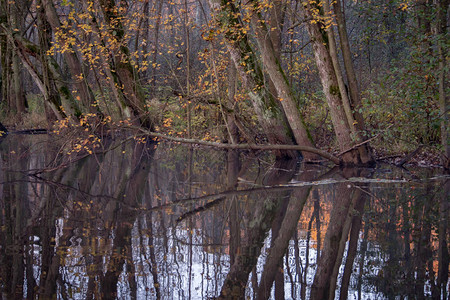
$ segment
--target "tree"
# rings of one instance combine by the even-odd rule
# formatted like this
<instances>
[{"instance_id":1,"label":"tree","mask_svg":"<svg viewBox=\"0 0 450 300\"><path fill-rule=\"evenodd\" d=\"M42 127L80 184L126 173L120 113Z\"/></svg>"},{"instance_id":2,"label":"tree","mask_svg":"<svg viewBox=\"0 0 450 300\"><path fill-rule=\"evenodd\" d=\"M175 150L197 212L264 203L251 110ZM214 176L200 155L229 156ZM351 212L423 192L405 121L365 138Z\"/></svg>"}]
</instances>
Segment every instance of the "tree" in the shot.
<instances>
[{"instance_id":1,"label":"tree","mask_svg":"<svg viewBox=\"0 0 450 300\"><path fill-rule=\"evenodd\" d=\"M131 64L129 50L124 39L125 35L125 31L123 27L119 13L119 9L113 0L100 0L99 3L107 25L109 27L107 37L112 40L113 46L117 47L116 51L112 54L115 74L118 76L114 76L115 82L120 88L120 90L127 106L131 108L134 115L139 119L139 123L145 127L152 128L151 120L149 120L145 103L145 95L139 80L139 76L135 69ZM122 9L127 7L125 1L121 1L120 6Z\"/></svg>"},{"instance_id":2,"label":"tree","mask_svg":"<svg viewBox=\"0 0 450 300\"><path fill-rule=\"evenodd\" d=\"M365 149L366 145L359 145L356 147L356 132L353 128L355 123L350 107L348 98L346 91L343 87L343 76L340 70L332 28L332 17L330 13L328 2L317 1L303 2L303 14L307 20L306 27L312 40L314 56L319 72L320 78L328 105L330 109L331 117L339 146L343 155L342 157L345 164L352 165L369 164L374 162L370 152Z\"/></svg>"},{"instance_id":3,"label":"tree","mask_svg":"<svg viewBox=\"0 0 450 300\"><path fill-rule=\"evenodd\" d=\"M0 49L2 76L2 89L1 93L3 98L9 105L9 109L17 113L19 117L26 111L27 104L23 87L23 75L21 71L21 60L17 53L14 51L15 47L14 43L6 38L6 36L1 36ZM22 33L24 30L24 22L25 16L23 12L27 10L30 3L27 1L19 1L11 2L2 0L0 3L0 25L11 29L15 32Z\"/></svg>"},{"instance_id":4,"label":"tree","mask_svg":"<svg viewBox=\"0 0 450 300\"><path fill-rule=\"evenodd\" d=\"M250 45L246 31L246 26L238 16L238 11L233 2L214 0L210 0L209 3L225 37L227 48L239 74L247 90L251 102L260 123L271 144L293 144L290 135L290 129L287 124L283 122L282 112L275 100L266 90L262 71L259 65L254 51ZM291 152L279 153L280 156L296 156Z\"/></svg>"},{"instance_id":5,"label":"tree","mask_svg":"<svg viewBox=\"0 0 450 300\"><path fill-rule=\"evenodd\" d=\"M260 15L260 2L252 1L249 8L251 16L249 21L255 30L258 47L263 59L263 68L259 66L256 54L249 44L248 29L239 17L239 11L233 2L210 1L211 7L218 12L218 20L225 29L225 34L228 50L241 76L245 83L256 112L270 143L277 144L284 140L285 145L291 143L287 141L287 136L281 136L284 130L285 135L291 131L297 143L304 146L313 147L312 143L297 108L292 91L282 69L280 61L276 57L276 53L266 27ZM267 71L277 92L278 100L282 105L282 111L265 84L262 69ZM317 159L316 154L304 152L303 156L307 161ZM285 116L288 124L282 125Z\"/></svg>"},{"instance_id":6,"label":"tree","mask_svg":"<svg viewBox=\"0 0 450 300\"><path fill-rule=\"evenodd\" d=\"M302 119L295 101L293 92L285 75L281 66L281 62L277 57L276 51L272 43L271 36L268 31L265 24L262 19L259 11L261 4L257 1L250 1L252 14L251 23L255 31L259 50L262 57L264 66L269 75L272 82L277 92L278 99L281 103L285 115L291 128L297 144L311 147L313 146ZM314 160L318 157L310 153L302 153L306 160Z\"/></svg>"},{"instance_id":7,"label":"tree","mask_svg":"<svg viewBox=\"0 0 450 300\"><path fill-rule=\"evenodd\" d=\"M437 11L437 15L435 29L435 33L437 41L438 61L439 59L438 68L439 105L441 118L441 143L443 147L443 155L442 162L446 169L450 169L450 127L449 129L450 102L448 92L448 77L446 76L447 70L447 60L448 44L446 45L448 21L447 16L450 2L447 0L435 0L434 2Z\"/></svg>"},{"instance_id":8,"label":"tree","mask_svg":"<svg viewBox=\"0 0 450 300\"><path fill-rule=\"evenodd\" d=\"M68 44L69 50L63 52L64 57L71 75L73 82L75 93L81 100L82 108L92 113L95 112L100 113L97 105L93 105L95 102L95 97L91 89L86 80L86 75L82 68L82 64L79 59L75 50L72 45ZM53 0L40 0L45 13L46 18L45 22L49 23L53 32L57 32L61 27L63 32L63 36L70 36L66 30L67 28L63 28L54 5ZM67 43L67 41L61 40L59 41L63 43Z\"/></svg>"}]
</instances>

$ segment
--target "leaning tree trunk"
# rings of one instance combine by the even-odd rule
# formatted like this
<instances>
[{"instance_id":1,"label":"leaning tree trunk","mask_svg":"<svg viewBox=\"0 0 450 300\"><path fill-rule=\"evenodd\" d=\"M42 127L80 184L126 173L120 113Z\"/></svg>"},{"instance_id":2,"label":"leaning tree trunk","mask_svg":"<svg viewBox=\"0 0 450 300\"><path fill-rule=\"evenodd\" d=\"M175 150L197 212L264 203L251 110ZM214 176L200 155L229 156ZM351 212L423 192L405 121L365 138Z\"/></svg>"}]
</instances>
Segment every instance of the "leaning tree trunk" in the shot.
<instances>
[{"instance_id":1,"label":"leaning tree trunk","mask_svg":"<svg viewBox=\"0 0 450 300\"><path fill-rule=\"evenodd\" d=\"M278 97L284 110L286 117L294 135L296 142L301 145L313 147L312 143L300 115L299 110L295 102L293 93L288 83L287 78L282 70L281 63L276 57L275 50L273 46L267 29L265 25L261 20L260 15L257 11L253 11L251 22L256 34L256 38L263 61L263 63L276 89ZM317 160L317 156L312 153L303 153L304 158L307 160Z\"/></svg>"},{"instance_id":2,"label":"leaning tree trunk","mask_svg":"<svg viewBox=\"0 0 450 300\"><path fill-rule=\"evenodd\" d=\"M252 1L252 16L251 23L255 31L259 50L262 57L265 70L269 76L269 92L277 97L280 103L288 123L293 133L295 139L298 144L310 147L314 147L310 137L305 127L295 100L294 94L290 86L281 66L281 26L283 15L282 1L273 1L271 9L270 23L270 30L268 30L257 7L259 7L259 1ZM303 152L305 160L310 161L317 160L318 156L312 153Z\"/></svg>"},{"instance_id":3,"label":"leaning tree trunk","mask_svg":"<svg viewBox=\"0 0 450 300\"><path fill-rule=\"evenodd\" d=\"M268 26L269 36L271 40L273 46L274 52L275 58L276 56L277 61L281 62L282 33L283 21L283 2L280 0L272 1L272 5L269 9ZM277 91L273 82L269 75L268 86L269 92L273 95L278 98Z\"/></svg>"},{"instance_id":4,"label":"leaning tree trunk","mask_svg":"<svg viewBox=\"0 0 450 300\"><path fill-rule=\"evenodd\" d=\"M114 103L115 101L115 107L118 111L111 116L114 121L119 121L125 119L131 119L133 113L133 109L129 103L127 102L123 93L123 89L119 86L117 76L113 67L112 63L110 62L109 55L107 47L105 47L105 44L102 39L102 34L100 30L102 26L96 21L99 19L94 16L90 17L90 23L93 34L92 35L92 39L94 40L95 44L100 45L98 50L101 54L99 55L100 65L100 74L104 75L101 79L109 86L109 96ZM87 6L83 8L87 10ZM84 1L82 4L85 5Z\"/></svg>"},{"instance_id":5,"label":"leaning tree trunk","mask_svg":"<svg viewBox=\"0 0 450 300\"><path fill-rule=\"evenodd\" d=\"M210 4L213 9L219 12L217 18L221 25L224 29L227 42L227 47L236 66L249 92L249 95L262 126L268 136L270 143L275 144L283 143L290 144L290 138L286 135L292 132L298 144L304 146L313 147L294 100L293 94L288 84L287 80L275 55L275 52L266 27L262 23L258 12L254 9L251 23L255 29L260 52L262 55L264 65L275 87L284 112L280 109L278 100L273 98L265 86L264 78L255 53L251 48L248 39L248 32L243 23L238 16L239 12L233 3L228 1L210 0ZM318 157L311 153L304 152L304 157L308 160L314 160ZM283 120L286 116L289 125Z\"/></svg>"},{"instance_id":6,"label":"leaning tree trunk","mask_svg":"<svg viewBox=\"0 0 450 300\"><path fill-rule=\"evenodd\" d=\"M356 165L365 164L373 160L362 157L357 148L353 149L355 144L351 129L346 115L337 77L335 71L329 49L328 39L326 38L325 25L319 21L314 16L319 14L323 16L323 12L319 6L313 6L309 3L304 3L303 12L306 18L311 21L306 22L306 26L311 39L316 63L326 99L330 110L331 118L342 156L343 163L349 165Z\"/></svg>"},{"instance_id":7,"label":"leaning tree trunk","mask_svg":"<svg viewBox=\"0 0 450 300\"><path fill-rule=\"evenodd\" d=\"M323 3L325 28L323 30L326 32L328 40L328 50L331 58L339 89L344 111L347 118L347 121L351 131L352 135L356 134L355 120L354 120L350 104L350 101L346 89L343 76L340 65L339 61L338 54L333 27L332 25L333 19L330 7L328 0L326 0L321 3Z\"/></svg>"},{"instance_id":8,"label":"leaning tree trunk","mask_svg":"<svg viewBox=\"0 0 450 300\"><path fill-rule=\"evenodd\" d=\"M0 79L0 102L6 101L8 92L7 89L8 73L9 75L8 68L7 60L8 54L8 41L6 36L0 34L0 66L1 70ZM5 23L7 16L7 9L6 0L0 0L0 26Z\"/></svg>"},{"instance_id":9,"label":"leaning tree trunk","mask_svg":"<svg viewBox=\"0 0 450 300\"><path fill-rule=\"evenodd\" d=\"M355 120L355 125L357 132L358 141L363 141L367 139L367 136L365 128L365 123L362 115L359 111L361 107L361 96L354 68L347 31L345 17L339 0L332 2L339 34L340 45L344 63L345 72L347 76L347 79L350 96L350 101L353 112L353 116ZM369 145L365 143L365 146L359 148L361 156L364 160L363 163L370 163L373 159Z\"/></svg>"},{"instance_id":10,"label":"leaning tree trunk","mask_svg":"<svg viewBox=\"0 0 450 300\"><path fill-rule=\"evenodd\" d=\"M234 110L238 108L235 104L236 80L237 71L233 61L230 60L229 64L228 75L228 91L227 96L228 100L227 102L228 106ZM232 113L226 112L227 120L226 118L227 125L227 129L229 134L230 142L233 144L237 144L239 141L239 131L237 126L236 121Z\"/></svg>"},{"instance_id":11,"label":"leaning tree trunk","mask_svg":"<svg viewBox=\"0 0 450 300\"><path fill-rule=\"evenodd\" d=\"M263 130L271 144L292 144L291 133L289 126L283 120L283 114L273 97L267 91L265 87L263 74L258 64L256 55L250 45L247 35L240 32L238 28L243 29L243 23L237 15L237 10L233 3L227 1L213 0L209 0L210 5L220 26L224 29L227 49L246 88L251 102ZM295 153L291 151L278 151L275 155L294 157Z\"/></svg>"},{"instance_id":12,"label":"leaning tree trunk","mask_svg":"<svg viewBox=\"0 0 450 300\"><path fill-rule=\"evenodd\" d=\"M100 0L99 3L106 22L110 29L109 37L113 40L115 45L119 45L119 48L112 54L114 63L117 83L121 89L127 103L133 110L134 115L139 121L140 125L149 128L153 126L147 112L145 101L145 93L139 81L139 77L137 72L130 62L130 55L126 40L124 42L125 30L121 21L122 17L118 14L118 10L114 0Z\"/></svg>"},{"instance_id":13,"label":"leaning tree trunk","mask_svg":"<svg viewBox=\"0 0 450 300\"><path fill-rule=\"evenodd\" d=\"M57 84L55 82L54 77L48 67L49 58L47 52L51 46L51 42L52 30L50 25L45 18L45 13L42 5L41 4L37 11L37 18L38 36L40 45L39 58L42 63L41 72L41 77L43 89L45 89L44 96L44 108L48 125L51 125L57 119L61 119L63 115L63 112L58 110L56 106L61 106L61 99L60 94L56 89ZM68 89L62 89L62 94L69 96ZM73 113L73 110L66 110L67 113Z\"/></svg>"},{"instance_id":14,"label":"leaning tree trunk","mask_svg":"<svg viewBox=\"0 0 450 300\"><path fill-rule=\"evenodd\" d=\"M66 112L68 116L78 117L80 114L77 104L63 78L58 63L51 57L47 55L40 55L43 53L39 45L34 44L22 37L19 33L15 32L8 28L1 26L0 28L7 37L10 42L14 47L13 51L19 56L24 67L25 67L43 95L46 102L58 118L59 119L66 117ZM56 88L58 97L60 101L50 96L49 91L53 90L53 86ZM32 62L31 57L32 57L41 63L41 67L42 73L39 73L36 63ZM51 75L53 79L49 79Z\"/></svg>"},{"instance_id":15,"label":"leaning tree trunk","mask_svg":"<svg viewBox=\"0 0 450 300\"><path fill-rule=\"evenodd\" d=\"M343 59L345 71L347 76L348 85L352 106L354 110L354 116L356 120L356 127L359 131L364 132L364 123L361 115L358 110L361 105L361 97L352 58L352 53L350 49L350 45L347 32L346 25L345 17L341 6L340 1L333 1L333 7L335 15L338 30L339 34L340 45L342 52Z\"/></svg>"}]
</instances>

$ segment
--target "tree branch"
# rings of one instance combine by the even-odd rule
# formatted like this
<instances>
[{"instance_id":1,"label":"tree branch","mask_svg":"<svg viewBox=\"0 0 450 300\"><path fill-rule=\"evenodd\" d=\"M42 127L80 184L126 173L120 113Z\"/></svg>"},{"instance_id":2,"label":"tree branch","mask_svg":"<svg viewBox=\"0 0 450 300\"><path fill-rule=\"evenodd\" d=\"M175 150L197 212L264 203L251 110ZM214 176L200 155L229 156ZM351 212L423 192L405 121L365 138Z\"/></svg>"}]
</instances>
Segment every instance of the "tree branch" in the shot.
<instances>
[{"instance_id":1,"label":"tree branch","mask_svg":"<svg viewBox=\"0 0 450 300\"><path fill-rule=\"evenodd\" d=\"M195 139L182 138L178 137L174 137L150 131L144 128L134 127L129 127L140 131L144 134L148 136L154 137L176 142L188 144L194 144L213 147L223 149L236 149L259 150L292 150L303 151L307 152L314 153L338 165L341 164L341 160L337 157L323 150L312 147L305 146L299 145L284 145L280 144L272 145L248 144L230 144L215 142L206 141Z\"/></svg>"}]
</instances>

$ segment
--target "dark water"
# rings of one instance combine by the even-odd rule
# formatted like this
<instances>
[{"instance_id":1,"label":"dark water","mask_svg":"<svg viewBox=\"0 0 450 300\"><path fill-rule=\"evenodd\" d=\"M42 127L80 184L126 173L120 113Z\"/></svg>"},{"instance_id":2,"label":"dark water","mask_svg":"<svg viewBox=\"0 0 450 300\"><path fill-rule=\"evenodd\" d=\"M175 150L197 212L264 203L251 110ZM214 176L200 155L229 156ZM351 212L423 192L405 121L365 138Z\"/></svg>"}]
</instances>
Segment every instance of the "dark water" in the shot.
<instances>
[{"instance_id":1,"label":"dark water","mask_svg":"<svg viewBox=\"0 0 450 300\"><path fill-rule=\"evenodd\" d=\"M0 259L0 286L2 299L208 299L213 298L234 299L447 299L449 286L448 217L450 178L442 175L440 170L420 169L400 170L383 164L374 169L331 169L325 166L302 165L295 161L276 161L269 155L254 156L249 154L190 148L166 144L152 145L112 142L104 147L116 144L113 151L79 160L72 154L72 162L58 154L68 152L68 146L47 136L29 137L9 136L0 145L1 164L0 183L1 206Z\"/></svg>"}]
</instances>

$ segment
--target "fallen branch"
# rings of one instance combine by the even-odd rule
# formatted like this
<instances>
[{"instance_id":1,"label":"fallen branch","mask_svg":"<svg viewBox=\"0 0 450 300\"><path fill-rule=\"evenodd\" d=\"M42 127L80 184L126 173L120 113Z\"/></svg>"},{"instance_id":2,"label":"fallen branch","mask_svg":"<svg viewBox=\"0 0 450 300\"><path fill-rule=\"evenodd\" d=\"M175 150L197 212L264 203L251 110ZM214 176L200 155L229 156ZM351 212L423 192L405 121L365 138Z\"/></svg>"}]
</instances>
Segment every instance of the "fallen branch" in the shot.
<instances>
[{"instance_id":1,"label":"fallen branch","mask_svg":"<svg viewBox=\"0 0 450 300\"><path fill-rule=\"evenodd\" d=\"M395 165L399 167L403 166L404 164L410 160L422 149L424 145L421 144L412 152L408 154L401 160L397 163Z\"/></svg>"},{"instance_id":2,"label":"fallen branch","mask_svg":"<svg viewBox=\"0 0 450 300\"><path fill-rule=\"evenodd\" d=\"M391 159L397 158L403 156L400 154L393 154L395 155L391 155L380 157L375 160L380 161Z\"/></svg>"},{"instance_id":3,"label":"fallen branch","mask_svg":"<svg viewBox=\"0 0 450 300\"><path fill-rule=\"evenodd\" d=\"M171 141L188 144L194 144L214 147L224 149L235 149L258 150L293 150L309 152L317 154L322 157L333 162L338 165L341 164L341 160L337 157L323 150L312 147L297 145L268 145L246 144L230 144L215 142L206 141L195 139L182 138L178 137L174 137L150 131L143 128L135 127L131 127L140 131L146 135L151 137L155 137Z\"/></svg>"}]
</instances>

